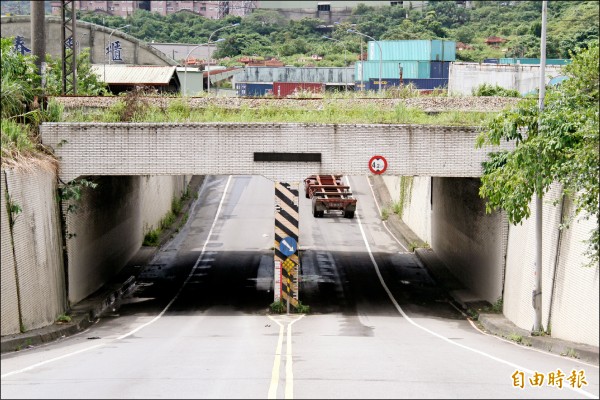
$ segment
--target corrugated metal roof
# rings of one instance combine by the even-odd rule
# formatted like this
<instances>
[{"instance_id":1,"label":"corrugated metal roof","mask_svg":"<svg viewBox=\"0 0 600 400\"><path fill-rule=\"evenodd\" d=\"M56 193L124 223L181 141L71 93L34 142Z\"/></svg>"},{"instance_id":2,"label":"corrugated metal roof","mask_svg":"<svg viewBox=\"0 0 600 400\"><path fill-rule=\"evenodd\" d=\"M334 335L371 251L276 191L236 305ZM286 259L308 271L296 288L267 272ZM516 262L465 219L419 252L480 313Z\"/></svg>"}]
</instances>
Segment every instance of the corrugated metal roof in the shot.
<instances>
[{"instance_id":1,"label":"corrugated metal roof","mask_svg":"<svg viewBox=\"0 0 600 400\"><path fill-rule=\"evenodd\" d=\"M148 66L126 65L100 65L96 64L91 66L92 72L99 76L99 79L109 84L137 84L141 85L145 84L156 85L168 85L176 70L177 66Z\"/></svg>"}]
</instances>

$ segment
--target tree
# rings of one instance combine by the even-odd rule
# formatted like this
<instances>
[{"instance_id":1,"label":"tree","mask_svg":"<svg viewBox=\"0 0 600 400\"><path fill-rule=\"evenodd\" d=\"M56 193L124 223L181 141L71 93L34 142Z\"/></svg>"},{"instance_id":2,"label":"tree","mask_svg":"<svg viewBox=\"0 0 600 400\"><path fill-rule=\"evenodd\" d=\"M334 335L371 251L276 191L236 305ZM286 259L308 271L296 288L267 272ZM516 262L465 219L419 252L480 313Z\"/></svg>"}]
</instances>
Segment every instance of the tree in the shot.
<instances>
[{"instance_id":1,"label":"tree","mask_svg":"<svg viewBox=\"0 0 600 400\"><path fill-rule=\"evenodd\" d=\"M515 150L490 153L490 160L483 163L484 173L481 179L480 196L486 199L486 210L490 212L497 209L504 209L510 223L517 224L530 216L529 202L533 195L547 192L551 184L556 181L562 185L564 194L573 200L576 214L600 221L599 142L599 61L598 42L573 57L573 63L562 68L568 78L557 87L549 87L545 98L544 109L540 116L536 98L521 100L514 109L505 110L493 119L478 137L476 147L486 144L499 145L502 140L515 142ZM599 229L597 223L587 240L590 265L597 265L600 258Z\"/></svg>"}]
</instances>

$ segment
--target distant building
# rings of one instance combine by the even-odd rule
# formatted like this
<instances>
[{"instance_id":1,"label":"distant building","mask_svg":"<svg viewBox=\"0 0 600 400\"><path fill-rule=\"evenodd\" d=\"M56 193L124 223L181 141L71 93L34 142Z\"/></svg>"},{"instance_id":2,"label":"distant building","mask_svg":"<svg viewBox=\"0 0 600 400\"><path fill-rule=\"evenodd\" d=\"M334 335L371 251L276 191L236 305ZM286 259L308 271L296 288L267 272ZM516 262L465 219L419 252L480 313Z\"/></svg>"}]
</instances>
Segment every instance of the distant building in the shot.
<instances>
[{"instance_id":1,"label":"distant building","mask_svg":"<svg viewBox=\"0 0 600 400\"><path fill-rule=\"evenodd\" d=\"M494 47L499 47L499 45L500 45L508 41L509 40L500 37L494 36L490 36L492 37L488 37L484 42L489 46Z\"/></svg>"},{"instance_id":2,"label":"distant building","mask_svg":"<svg viewBox=\"0 0 600 400\"><path fill-rule=\"evenodd\" d=\"M85 12L103 13L104 14L125 17L140 9L158 13L164 16L183 11L191 12L212 19L220 19L228 15L244 16L252 12L257 6L258 1L158 1L154 0L150 1L132 0L88 1L78 0L73 2L76 9ZM61 1L52 1L52 15L61 15Z\"/></svg>"},{"instance_id":3,"label":"distant building","mask_svg":"<svg viewBox=\"0 0 600 400\"><path fill-rule=\"evenodd\" d=\"M140 9L157 13L163 16L183 11L191 12L212 19L221 19L228 15L243 16L250 14L256 9L269 9L278 11L288 18L297 20L306 17L312 17L322 19L328 22L343 20L350 16L353 9L362 4L373 7L392 6L402 7L409 10L421 10L427 5L428 1L420 0L397 1L371 0L334 0L330 1L312 0L283 1L271 0L233 1L199 1L195 0L181 1L149 0L116 0L92 1L74 0L73 4L77 10L126 17ZM60 15L61 1L51 1L52 15ZM456 1L456 4L466 7L471 7L471 1Z\"/></svg>"}]
</instances>

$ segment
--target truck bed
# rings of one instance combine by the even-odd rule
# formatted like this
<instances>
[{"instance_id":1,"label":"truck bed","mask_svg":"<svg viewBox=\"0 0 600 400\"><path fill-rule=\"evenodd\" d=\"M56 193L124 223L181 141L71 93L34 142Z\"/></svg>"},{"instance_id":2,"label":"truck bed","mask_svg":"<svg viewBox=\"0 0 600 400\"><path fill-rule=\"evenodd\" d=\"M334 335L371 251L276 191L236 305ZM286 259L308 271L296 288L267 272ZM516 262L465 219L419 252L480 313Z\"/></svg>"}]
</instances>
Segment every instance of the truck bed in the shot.
<instances>
[{"instance_id":1,"label":"truck bed","mask_svg":"<svg viewBox=\"0 0 600 400\"><path fill-rule=\"evenodd\" d=\"M304 180L306 198L312 198L312 204L313 216L317 218L323 217L325 213L329 214L340 213L346 218L353 218L355 213L357 200L353 197L349 186L343 184L342 179L342 175L311 175Z\"/></svg>"}]
</instances>

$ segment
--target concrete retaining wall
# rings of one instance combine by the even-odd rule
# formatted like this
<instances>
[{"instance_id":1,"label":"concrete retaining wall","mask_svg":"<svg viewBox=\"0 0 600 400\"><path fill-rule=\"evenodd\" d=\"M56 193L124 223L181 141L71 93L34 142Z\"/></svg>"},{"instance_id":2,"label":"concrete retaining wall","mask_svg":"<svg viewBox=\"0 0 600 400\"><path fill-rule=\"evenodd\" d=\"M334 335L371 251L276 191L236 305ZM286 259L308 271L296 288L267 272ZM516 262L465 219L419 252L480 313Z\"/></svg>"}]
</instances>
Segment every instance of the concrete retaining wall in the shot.
<instances>
[{"instance_id":1,"label":"concrete retaining wall","mask_svg":"<svg viewBox=\"0 0 600 400\"><path fill-rule=\"evenodd\" d=\"M389 176L385 175L383 180L387 187L392 199L395 203L400 201L401 193L404 192L402 219L413 232L424 242L431 244L431 177L410 176L410 177Z\"/></svg>"},{"instance_id":2,"label":"concrete retaining wall","mask_svg":"<svg viewBox=\"0 0 600 400\"><path fill-rule=\"evenodd\" d=\"M497 85L506 89L514 89L523 94L533 91L539 87L539 77L540 65L501 65L495 64L461 63L454 62L450 63L448 89L449 95L471 95L473 90L485 83L492 86ZM561 66L545 65L546 84L551 79L561 74Z\"/></svg>"},{"instance_id":3,"label":"concrete retaining wall","mask_svg":"<svg viewBox=\"0 0 600 400\"><path fill-rule=\"evenodd\" d=\"M94 179L98 186L94 189L85 189L81 200L77 204L76 212L67 214L67 224L68 232L76 235L67 239L68 263L69 301L72 305L82 300L97 290L103 285L126 264L142 245L145 233L152 229L157 228L161 219L171 210L173 198L182 196L186 176L107 176Z\"/></svg>"},{"instance_id":4,"label":"concrete retaining wall","mask_svg":"<svg viewBox=\"0 0 600 400\"><path fill-rule=\"evenodd\" d=\"M398 202L403 183L406 191L403 220L423 241L427 241L446 266L466 287L480 298L492 303L503 297L503 314L522 329L532 330L534 315L532 293L534 287L535 235L535 206L531 203L531 217L519 225L509 225L503 213L485 214L485 203L478 196L479 179L461 178L448 178L404 177L404 184L401 177L386 175L383 179L393 200ZM554 337L596 346L599 340L599 266L585 267L587 260L584 254L587 248L584 241L598 221L573 216L572 202L567 199L553 206L554 201L560 200L560 186L555 183L543 199L543 241L542 324ZM568 229L560 231L561 218L574 218ZM433 200L432 208L428 210L429 199ZM432 236L431 241L427 235L429 231ZM433 189L428 183L433 181Z\"/></svg>"},{"instance_id":5,"label":"concrete retaining wall","mask_svg":"<svg viewBox=\"0 0 600 400\"><path fill-rule=\"evenodd\" d=\"M485 201L478 196L480 180L476 178L433 178L432 183L432 237L431 246L446 264L454 275L479 297L493 304L502 297L504 262L508 231L508 222L502 213L485 214Z\"/></svg>"},{"instance_id":6,"label":"concrete retaining wall","mask_svg":"<svg viewBox=\"0 0 600 400\"><path fill-rule=\"evenodd\" d=\"M561 200L559 185L555 184L549 192L544 196L542 222L542 324L544 328L550 327L552 336L563 339L597 346L599 339L598 299L599 295L599 266L588 268L582 266L588 261L584 255L586 246L583 242L597 221L576 218L569 229L561 231L559 228L562 218L572 216L572 206L569 200L553 205L555 200ZM504 299L504 314L518 326L531 331L533 325L534 313L532 302L535 274L535 230L536 206L530 203L531 217L518 226L510 226L506 272L506 283Z\"/></svg>"},{"instance_id":7,"label":"concrete retaining wall","mask_svg":"<svg viewBox=\"0 0 600 400\"><path fill-rule=\"evenodd\" d=\"M28 172L2 169L0 188L2 192L0 217L2 225L1 258L1 336L43 327L51 324L72 305L84 299L102 286L129 261L142 245L144 234L149 230L157 227L160 221L171 210L173 198L183 195L191 176L157 176L99 177L93 180L99 185L95 189L83 188L81 201L63 203L63 213L66 217L66 272L63 260L63 240L57 196L56 172L46 169L38 168ZM14 215L15 223L11 232L6 204L7 198L22 210ZM73 211L65 212L70 204L78 207Z\"/></svg>"},{"instance_id":8,"label":"concrete retaining wall","mask_svg":"<svg viewBox=\"0 0 600 400\"><path fill-rule=\"evenodd\" d=\"M7 169L2 170L2 304L2 335L31 330L52 324L58 316L66 310L66 301L59 211L56 199L56 176L53 170L37 166L28 171ZM6 209L5 196L8 196L10 202L20 208L19 212L13 213L14 224L10 232Z\"/></svg>"}]
</instances>

